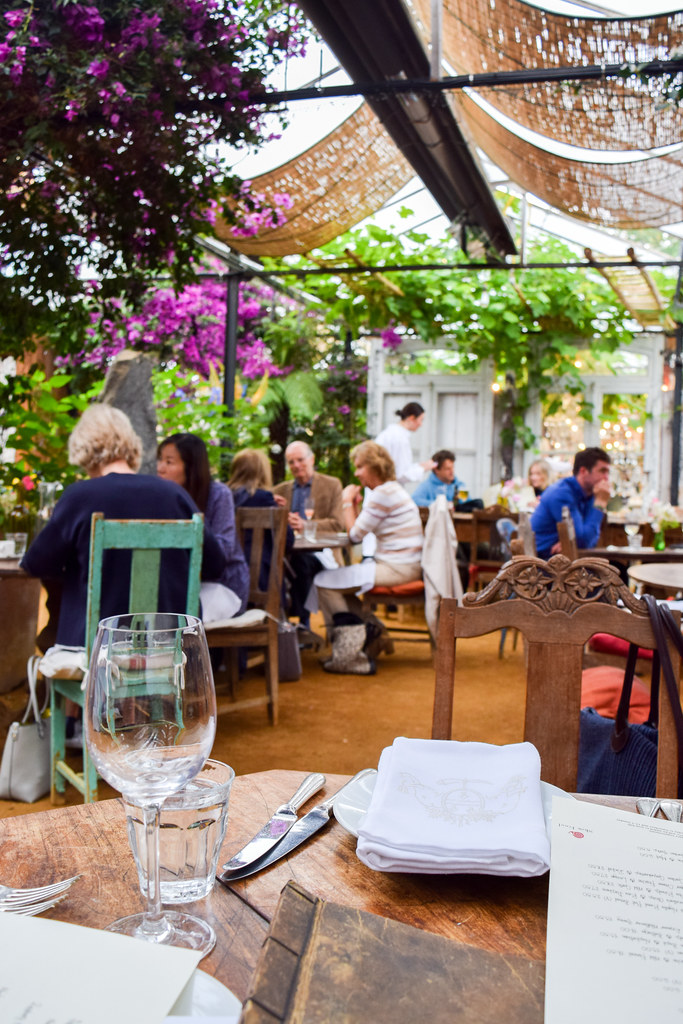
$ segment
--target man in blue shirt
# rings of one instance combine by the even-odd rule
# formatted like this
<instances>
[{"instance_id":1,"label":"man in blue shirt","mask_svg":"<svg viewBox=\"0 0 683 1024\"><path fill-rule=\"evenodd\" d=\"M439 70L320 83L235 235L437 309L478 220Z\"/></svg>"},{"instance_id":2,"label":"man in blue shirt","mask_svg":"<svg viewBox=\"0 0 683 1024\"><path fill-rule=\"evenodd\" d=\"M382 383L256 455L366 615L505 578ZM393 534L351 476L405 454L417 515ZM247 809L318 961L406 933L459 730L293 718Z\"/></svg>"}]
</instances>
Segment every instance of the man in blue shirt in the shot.
<instances>
[{"instance_id":1,"label":"man in blue shirt","mask_svg":"<svg viewBox=\"0 0 683 1024\"><path fill-rule=\"evenodd\" d=\"M414 502L420 507L429 507L439 494L444 494L448 502L454 503L456 492L465 486L456 478L454 468L455 454L448 450L441 450L432 455L432 460L436 465L426 478L420 482L411 495Z\"/></svg>"},{"instance_id":2,"label":"man in blue shirt","mask_svg":"<svg viewBox=\"0 0 683 1024\"><path fill-rule=\"evenodd\" d=\"M579 451L575 456L572 476L559 481L545 490L541 496L539 504L531 519L531 526L535 534L538 557L546 559L560 551L557 523L561 521L563 506L568 507L574 523L578 548L584 549L595 547L599 538L603 517L610 495L609 477L611 460L608 453L596 446Z\"/></svg>"}]
</instances>

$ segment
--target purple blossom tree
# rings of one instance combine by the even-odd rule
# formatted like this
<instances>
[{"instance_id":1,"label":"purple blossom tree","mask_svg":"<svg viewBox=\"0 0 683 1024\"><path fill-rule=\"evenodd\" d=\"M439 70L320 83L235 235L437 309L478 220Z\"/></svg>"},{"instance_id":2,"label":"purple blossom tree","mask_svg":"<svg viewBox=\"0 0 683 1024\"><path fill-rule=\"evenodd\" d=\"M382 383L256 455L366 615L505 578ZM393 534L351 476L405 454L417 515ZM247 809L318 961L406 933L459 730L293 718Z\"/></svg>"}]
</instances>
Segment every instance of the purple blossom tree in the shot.
<instances>
[{"instance_id":1,"label":"purple blossom tree","mask_svg":"<svg viewBox=\"0 0 683 1024\"><path fill-rule=\"evenodd\" d=\"M92 295L83 309L83 279L99 281L98 299L140 300L153 275L164 274L178 291L194 280L197 250L196 235L206 231L219 213L243 232L254 232L265 220L279 221L288 202L284 196L270 209L228 168L226 148L263 139L262 107L250 104L249 95L264 88L264 78L277 62L302 48L303 29L290 4L271 0L103 0L46 0L40 3L0 0L0 301L3 312L0 334L2 352L18 354L30 346L56 315L71 318L69 330L63 332L62 348L83 346L77 328L88 324Z\"/></svg>"}]
</instances>

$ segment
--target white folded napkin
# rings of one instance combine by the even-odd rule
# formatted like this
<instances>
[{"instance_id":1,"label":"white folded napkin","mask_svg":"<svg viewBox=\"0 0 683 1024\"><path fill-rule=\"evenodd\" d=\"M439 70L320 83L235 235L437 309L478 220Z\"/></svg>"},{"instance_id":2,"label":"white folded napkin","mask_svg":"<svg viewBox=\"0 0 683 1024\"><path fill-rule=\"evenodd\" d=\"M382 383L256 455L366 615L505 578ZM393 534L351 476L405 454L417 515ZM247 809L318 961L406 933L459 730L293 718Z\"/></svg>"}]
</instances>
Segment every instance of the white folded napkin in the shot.
<instances>
[{"instance_id":1,"label":"white folded napkin","mask_svg":"<svg viewBox=\"0 0 683 1024\"><path fill-rule=\"evenodd\" d=\"M550 849L544 821L540 785L540 759L536 748L528 742L501 746L482 743L399 738L381 754L374 792L366 816L360 825L357 852L359 859L374 870L421 873L464 873L533 876L545 873L549 869Z\"/></svg>"}]
</instances>

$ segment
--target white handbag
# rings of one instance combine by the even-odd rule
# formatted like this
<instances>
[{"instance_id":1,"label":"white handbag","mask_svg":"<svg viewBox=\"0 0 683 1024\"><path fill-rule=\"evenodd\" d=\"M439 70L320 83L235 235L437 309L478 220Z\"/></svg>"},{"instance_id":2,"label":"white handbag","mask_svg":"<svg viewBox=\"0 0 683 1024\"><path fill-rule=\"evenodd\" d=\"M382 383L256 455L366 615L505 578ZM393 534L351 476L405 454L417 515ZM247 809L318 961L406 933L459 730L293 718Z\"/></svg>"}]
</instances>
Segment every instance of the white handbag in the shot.
<instances>
[{"instance_id":1,"label":"white handbag","mask_svg":"<svg viewBox=\"0 0 683 1024\"><path fill-rule=\"evenodd\" d=\"M39 655L29 659L28 669L29 701L22 721L11 723L5 744L0 765L0 799L33 802L45 796L50 791L50 736L49 721L46 717L46 705L39 711L36 693L36 683Z\"/></svg>"}]
</instances>

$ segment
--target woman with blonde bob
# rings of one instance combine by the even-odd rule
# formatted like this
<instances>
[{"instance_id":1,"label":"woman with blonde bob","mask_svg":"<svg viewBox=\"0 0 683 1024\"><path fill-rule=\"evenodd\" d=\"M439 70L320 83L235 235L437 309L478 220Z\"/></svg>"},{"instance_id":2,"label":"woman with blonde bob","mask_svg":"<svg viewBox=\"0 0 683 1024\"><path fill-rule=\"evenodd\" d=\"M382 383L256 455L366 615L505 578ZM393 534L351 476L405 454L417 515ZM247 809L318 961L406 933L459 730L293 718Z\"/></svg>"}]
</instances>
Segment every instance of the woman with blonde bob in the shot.
<instances>
[{"instance_id":1,"label":"woman with blonde bob","mask_svg":"<svg viewBox=\"0 0 683 1024\"><path fill-rule=\"evenodd\" d=\"M137 474L141 459L142 445L124 412L103 403L94 405L85 411L70 436L68 449L70 461L84 470L89 479L76 482L67 488L56 505L52 517L34 540L20 565L30 575L61 584L62 591L56 635L56 644L72 647L84 647L88 578L91 516L96 511L111 519L190 519L198 508L182 487L154 476ZM102 618L128 611L130 576L130 553L110 551L104 555L101 612ZM185 611L187 586L188 552L166 551L162 553L157 610L172 612ZM209 579L218 578L225 565L225 558L212 533L205 529L203 569Z\"/></svg>"},{"instance_id":2,"label":"woman with blonde bob","mask_svg":"<svg viewBox=\"0 0 683 1024\"><path fill-rule=\"evenodd\" d=\"M368 533L373 533L377 539L373 578L347 585L348 569L355 570L355 566L321 572L315 579L320 607L329 634L333 626L333 615L339 612L363 613L362 604L356 596L357 592L376 586L392 586L420 579L423 532L418 508L396 478L393 460L385 448L373 441L364 441L352 450L351 456L360 485L350 484L342 491L342 511L350 542L358 545ZM371 493L363 500L363 488ZM361 568L363 576L368 566L364 564Z\"/></svg>"}]
</instances>

